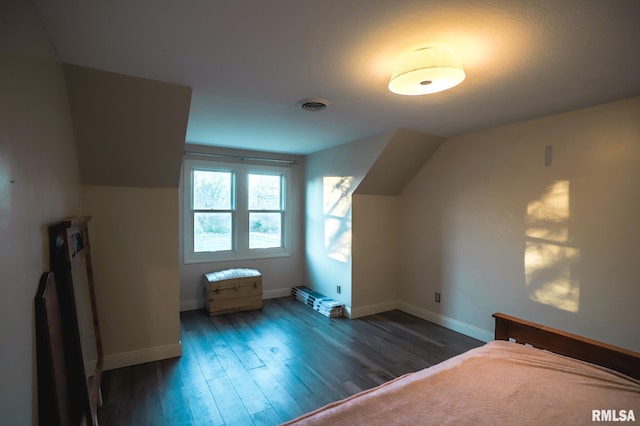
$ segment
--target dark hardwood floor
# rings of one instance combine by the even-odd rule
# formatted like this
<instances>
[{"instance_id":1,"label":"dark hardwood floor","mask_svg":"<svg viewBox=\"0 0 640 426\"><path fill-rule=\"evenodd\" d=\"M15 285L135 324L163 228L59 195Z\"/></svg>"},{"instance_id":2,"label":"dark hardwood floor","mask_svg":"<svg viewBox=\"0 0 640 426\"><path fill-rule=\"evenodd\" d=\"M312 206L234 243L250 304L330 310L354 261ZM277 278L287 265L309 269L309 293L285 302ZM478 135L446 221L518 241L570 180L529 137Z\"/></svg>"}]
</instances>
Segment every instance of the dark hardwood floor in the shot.
<instances>
[{"instance_id":1,"label":"dark hardwood floor","mask_svg":"<svg viewBox=\"0 0 640 426\"><path fill-rule=\"evenodd\" d=\"M291 298L265 300L263 310L210 318L203 310L183 312L181 318L182 357L113 370L105 372L102 387L104 404L99 413L99 425L274 425L404 374L422 369L478 346L481 342L399 311L392 311L355 320L327 318Z\"/></svg>"}]
</instances>

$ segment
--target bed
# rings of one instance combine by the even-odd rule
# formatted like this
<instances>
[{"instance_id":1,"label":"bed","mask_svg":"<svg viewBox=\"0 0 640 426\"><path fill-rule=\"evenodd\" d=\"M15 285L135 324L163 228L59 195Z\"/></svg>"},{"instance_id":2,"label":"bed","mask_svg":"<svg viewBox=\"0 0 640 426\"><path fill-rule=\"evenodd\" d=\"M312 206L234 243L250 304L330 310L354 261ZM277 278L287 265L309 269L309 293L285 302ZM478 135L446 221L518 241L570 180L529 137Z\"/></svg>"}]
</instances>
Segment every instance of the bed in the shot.
<instances>
[{"instance_id":1,"label":"bed","mask_svg":"<svg viewBox=\"0 0 640 426\"><path fill-rule=\"evenodd\" d=\"M640 421L640 354L506 315L495 313L495 340L422 371L408 374L340 401L325 406L291 421L287 425L384 425L509 424L582 425L597 421Z\"/></svg>"}]
</instances>

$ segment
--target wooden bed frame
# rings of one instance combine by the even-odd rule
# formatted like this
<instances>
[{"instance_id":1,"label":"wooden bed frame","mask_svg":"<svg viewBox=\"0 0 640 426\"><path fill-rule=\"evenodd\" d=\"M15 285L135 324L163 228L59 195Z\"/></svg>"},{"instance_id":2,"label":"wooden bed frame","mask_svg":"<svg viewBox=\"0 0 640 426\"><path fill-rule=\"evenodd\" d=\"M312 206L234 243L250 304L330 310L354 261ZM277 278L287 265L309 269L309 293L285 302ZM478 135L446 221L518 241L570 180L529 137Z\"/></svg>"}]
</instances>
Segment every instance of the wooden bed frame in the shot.
<instances>
[{"instance_id":1,"label":"wooden bed frame","mask_svg":"<svg viewBox=\"0 0 640 426\"><path fill-rule=\"evenodd\" d=\"M612 369L640 380L640 353L632 351L590 339L500 313L494 313L495 323L495 340L509 340L513 339L518 343L527 344L556 353Z\"/></svg>"}]
</instances>

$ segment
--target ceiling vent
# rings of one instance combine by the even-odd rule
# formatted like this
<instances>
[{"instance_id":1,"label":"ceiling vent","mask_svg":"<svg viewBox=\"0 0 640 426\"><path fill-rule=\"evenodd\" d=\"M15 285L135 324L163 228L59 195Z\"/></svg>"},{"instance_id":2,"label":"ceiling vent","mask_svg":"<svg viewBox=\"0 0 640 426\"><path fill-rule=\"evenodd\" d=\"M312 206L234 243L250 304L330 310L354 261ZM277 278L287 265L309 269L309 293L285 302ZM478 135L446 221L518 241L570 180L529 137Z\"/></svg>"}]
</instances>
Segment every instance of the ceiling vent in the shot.
<instances>
[{"instance_id":1,"label":"ceiling vent","mask_svg":"<svg viewBox=\"0 0 640 426\"><path fill-rule=\"evenodd\" d=\"M330 104L328 100L317 98L307 98L301 100L297 102L297 106L302 110L314 112L319 111L326 109L329 104Z\"/></svg>"}]
</instances>

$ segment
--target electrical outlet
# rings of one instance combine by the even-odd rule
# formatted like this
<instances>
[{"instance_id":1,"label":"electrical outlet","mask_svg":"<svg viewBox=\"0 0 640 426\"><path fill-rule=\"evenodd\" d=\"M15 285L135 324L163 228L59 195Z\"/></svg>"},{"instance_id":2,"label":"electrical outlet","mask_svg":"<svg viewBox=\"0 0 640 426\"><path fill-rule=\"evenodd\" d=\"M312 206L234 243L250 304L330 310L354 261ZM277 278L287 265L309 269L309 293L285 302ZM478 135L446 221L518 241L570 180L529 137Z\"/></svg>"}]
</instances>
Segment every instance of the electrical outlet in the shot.
<instances>
[{"instance_id":1,"label":"electrical outlet","mask_svg":"<svg viewBox=\"0 0 640 426\"><path fill-rule=\"evenodd\" d=\"M440 303L441 299L441 294L438 292L436 292L435 295L435 301L436 303Z\"/></svg>"},{"instance_id":2,"label":"electrical outlet","mask_svg":"<svg viewBox=\"0 0 640 426\"><path fill-rule=\"evenodd\" d=\"M339 295L341 292L341 286L339 285L338 284L336 290Z\"/></svg>"}]
</instances>

